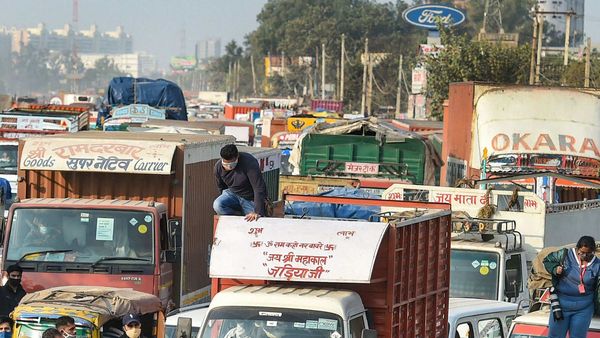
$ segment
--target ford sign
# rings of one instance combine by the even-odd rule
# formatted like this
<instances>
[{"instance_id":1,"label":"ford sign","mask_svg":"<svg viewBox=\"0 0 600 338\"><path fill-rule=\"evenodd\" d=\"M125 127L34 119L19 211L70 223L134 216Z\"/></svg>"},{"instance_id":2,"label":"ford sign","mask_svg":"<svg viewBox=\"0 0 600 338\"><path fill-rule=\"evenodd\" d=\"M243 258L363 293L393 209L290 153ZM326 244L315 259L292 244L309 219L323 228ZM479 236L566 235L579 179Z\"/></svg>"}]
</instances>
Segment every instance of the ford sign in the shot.
<instances>
[{"instance_id":1,"label":"ford sign","mask_svg":"<svg viewBox=\"0 0 600 338\"><path fill-rule=\"evenodd\" d=\"M437 29L437 24L439 20L444 26L454 26L460 24L465 21L465 14L456 8L444 5L422 5L409 8L403 12L404 19L409 23L419 27L431 29Z\"/></svg>"}]
</instances>

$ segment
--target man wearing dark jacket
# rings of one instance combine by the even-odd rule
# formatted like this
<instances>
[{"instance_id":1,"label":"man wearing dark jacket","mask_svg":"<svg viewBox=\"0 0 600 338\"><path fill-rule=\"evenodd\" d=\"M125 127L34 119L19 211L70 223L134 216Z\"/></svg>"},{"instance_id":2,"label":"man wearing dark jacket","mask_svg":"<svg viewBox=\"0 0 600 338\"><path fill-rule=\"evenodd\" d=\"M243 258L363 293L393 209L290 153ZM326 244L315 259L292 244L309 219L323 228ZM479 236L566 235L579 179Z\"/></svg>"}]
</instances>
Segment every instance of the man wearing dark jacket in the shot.
<instances>
[{"instance_id":1,"label":"man wearing dark jacket","mask_svg":"<svg viewBox=\"0 0 600 338\"><path fill-rule=\"evenodd\" d=\"M22 273L23 271L21 267L15 264L8 267L6 271L8 275L8 280L6 284L0 288L0 316L9 316L9 315L19 303L20 301L26 294L25 290L22 288L21 283Z\"/></svg>"},{"instance_id":2,"label":"man wearing dark jacket","mask_svg":"<svg viewBox=\"0 0 600 338\"><path fill-rule=\"evenodd\" d=\"M261 216L265 216L265 204L267 196L266 186L257 160L250 154L243 152L239 152L235 145L230 144L223 147L220 152L221 159L215 165L214 171L216 182L221 194L213 203L213 208L218 215L244 215L247 221L255 221Z\"/></svg>"}]
</instances>

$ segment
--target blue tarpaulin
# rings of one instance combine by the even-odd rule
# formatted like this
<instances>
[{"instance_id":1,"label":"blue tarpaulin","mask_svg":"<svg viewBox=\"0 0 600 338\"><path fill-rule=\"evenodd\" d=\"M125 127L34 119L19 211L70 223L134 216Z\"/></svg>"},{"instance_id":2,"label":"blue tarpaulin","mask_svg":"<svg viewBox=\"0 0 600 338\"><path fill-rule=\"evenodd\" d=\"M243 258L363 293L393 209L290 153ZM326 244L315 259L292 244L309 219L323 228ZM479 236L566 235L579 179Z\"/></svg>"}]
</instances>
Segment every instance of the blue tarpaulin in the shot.
<instances>
[{"instance_id":1,"label":"blue tarpaulin","mask_svg":"<svg viewBox=\"0 0 600 338\"><path fill-rule=\"evenodd\" d=\"M335 218L352 219L369 220L370 216L381 213L381 208L376 206L368 206L350 205L327 203L301 202L296 202L285 205L285 214L290 215L320 217ZM334 188L333 190L319 194L319 196L330 196L356 198L381 199L380 197L366 192L356 188Z\"/></svg>"},{"instance_id":2,"label":"blue tarpaulin","mask_svg":"<svg viewBox=\"0 0 600 338\"><path fill-rule=\"evenodd\" d=\"M115 77L111 81L107 90L105 101L111 106L128 105L136 103L143 104L166 110L167 119L180 120L187 120L187 113L184 95L180 87L173 82L163 79L154 80L145 78L119 77Z\"/></svg>"}]
</instances>

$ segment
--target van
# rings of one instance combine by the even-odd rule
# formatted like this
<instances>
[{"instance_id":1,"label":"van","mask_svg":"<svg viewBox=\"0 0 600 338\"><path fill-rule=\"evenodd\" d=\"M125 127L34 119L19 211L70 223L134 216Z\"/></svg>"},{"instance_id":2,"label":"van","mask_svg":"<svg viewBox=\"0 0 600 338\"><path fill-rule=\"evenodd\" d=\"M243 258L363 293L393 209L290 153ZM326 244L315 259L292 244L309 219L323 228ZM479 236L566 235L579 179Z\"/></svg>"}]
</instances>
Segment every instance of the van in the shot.
<instances>
[{"instance_id":1,"label":"van","mask_svg":"<svg viewBox=\"0 0 600 338\"><path fill-rule=\"evenodd\" d=\"M184 307L176 309L168 313L166 318L165 327L165 338L175 338L176 336L177 327L179 318L188 318L192 320L191 334L190 338L196 338L203 322L206 314L208 310L209 303L203 303Z\"/></svg>"},{"instance_id":2,"label":"van","mask_svg":"<svg viewBox=\"0 0 600 338\"><path fill-rule=\"evenodd\" d=\"M506 338L512 321L517 315L518 305L514 303L500 301L481 299L459 298L450 298L449 303L449 313L448 318L449 338Z\"/></svg>"}]
</instances>

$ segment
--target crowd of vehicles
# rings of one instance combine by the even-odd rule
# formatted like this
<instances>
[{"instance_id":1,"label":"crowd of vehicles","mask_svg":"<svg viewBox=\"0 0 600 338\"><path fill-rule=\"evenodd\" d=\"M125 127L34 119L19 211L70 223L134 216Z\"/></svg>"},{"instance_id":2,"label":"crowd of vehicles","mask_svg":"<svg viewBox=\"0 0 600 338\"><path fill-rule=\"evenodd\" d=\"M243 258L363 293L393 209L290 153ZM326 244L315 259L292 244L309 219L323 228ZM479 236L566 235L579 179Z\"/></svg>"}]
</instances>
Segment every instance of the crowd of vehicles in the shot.
<instances>
[{"instance_id":1,"label":"crowd of vehicles","mask_svg":"<svg viewBox=\"0 0 600 338\"><path fill-rule=\"evenodd\" d=\"M505 181L474 188L453 188L419 184L437 184L446 173L433 138L376 119L345 120L336 112L287 117L287 112L263 109L269 102L225 104L226 119L214 118L189 122L182 91L171 82L118 77L110 84L107 103L88 98L111 113L100 117L100 131L88 131L93 108L80 101L68 106L26 104L0 113L0 174L9 181L15 194L3 226L2 267L18 263L24 270L22 285L30 293L12 315L18 336L37 337L61 315L75 316L79 335L96 338L118 334L118 317L131 310L144 315L147 338L232 338L237 337L300 338L304 337L341 338L446 337L453 338L527 338L547 336L549 314L546 305L534 306L526 283L535 257L544 248L575 242L600 215L599 199L557 204L538 192L510 189ZM273 216L249 223L238 217L213 215L212 202L218 195L212 172L222 146L235 143L258 159L271 200L286 206ZM284 214L293 203L378 208L362 219L313 217L306 208L292 214ZM320 196L337 186L356 189L365 195L360 198ZM342 102L316 102L316 106L341 107ZM600 334L600 328L594 320L589 335ZM158 87L166 90L160 98L150 94ZM279 176L293 170L300 174L320 176ZM290 157L291 168L283 165L283 157ZM69 103L79 97L64 96ZM199 110L191 115L198 120Z\"/></svg>"}]
</instances>

